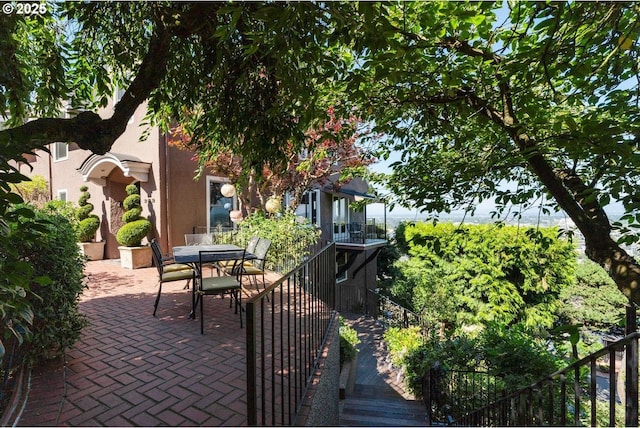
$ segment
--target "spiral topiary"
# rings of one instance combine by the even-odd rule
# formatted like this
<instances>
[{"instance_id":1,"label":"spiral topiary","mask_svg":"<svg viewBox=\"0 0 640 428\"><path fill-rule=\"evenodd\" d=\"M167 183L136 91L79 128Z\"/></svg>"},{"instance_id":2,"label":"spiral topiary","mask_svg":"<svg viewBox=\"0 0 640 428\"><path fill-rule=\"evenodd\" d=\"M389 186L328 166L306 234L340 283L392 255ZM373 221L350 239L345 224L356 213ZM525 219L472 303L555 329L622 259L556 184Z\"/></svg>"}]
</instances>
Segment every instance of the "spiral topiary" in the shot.
<instances>
[{"instance_id":1,"label":"spiral topiary","mask_svg":"<svg viewBox=\"0 0 640 428\"><path fill-rule=\"evenodd\" d=\"M152 226L150 220L141 217L142 210L141 205L141 201L138 189L133 183L126 187L126 191L128 195L123 202L123 206L125 210L122 219L125 223L119 230L116 235L116 239L120 245L131 247L140 246L143 238L149 234Z\"/></svg>"},{"instance_id":2,"label":"spiral topiary","mask_svg":"<svg viewBox=\"0 0 640 428\"><path fill-rule=\"evenodd\" d=\"M94 238L97 231L100 225L100 220L98 216L90 213L94 210L94 205L87 201L90 199L90 194L87 186L83 186L80 188L81 194L78 201L79 207L76 214L79 221L77 228L77 238L79 242L91 242Z\"/></svg>"}]
</instances>

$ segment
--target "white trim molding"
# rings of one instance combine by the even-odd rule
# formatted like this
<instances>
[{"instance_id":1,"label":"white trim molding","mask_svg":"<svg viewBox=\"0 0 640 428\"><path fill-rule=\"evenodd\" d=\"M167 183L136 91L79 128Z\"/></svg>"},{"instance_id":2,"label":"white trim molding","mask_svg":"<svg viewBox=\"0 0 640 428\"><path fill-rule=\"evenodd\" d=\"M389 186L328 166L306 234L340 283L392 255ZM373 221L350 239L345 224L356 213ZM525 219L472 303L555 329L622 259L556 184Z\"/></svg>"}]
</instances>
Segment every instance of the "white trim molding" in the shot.
<instances>
[{"instance_id":1,"label":"white trim molding","mask_svg":"<svg viewBox=\"0 0 640 428\"><path fill-rule=\"evenodd\" d=\"M134 156L108 152L103 155L98 155L94 154L88 157L82 164L78 170L82 175L84 182L90 181L102 186L106 186L106 179L110 172L116 167L122 170L125 177L133 177L136 181L147 182L149 178L150 163L142 161Z\"/></svg>"}]
</instances>

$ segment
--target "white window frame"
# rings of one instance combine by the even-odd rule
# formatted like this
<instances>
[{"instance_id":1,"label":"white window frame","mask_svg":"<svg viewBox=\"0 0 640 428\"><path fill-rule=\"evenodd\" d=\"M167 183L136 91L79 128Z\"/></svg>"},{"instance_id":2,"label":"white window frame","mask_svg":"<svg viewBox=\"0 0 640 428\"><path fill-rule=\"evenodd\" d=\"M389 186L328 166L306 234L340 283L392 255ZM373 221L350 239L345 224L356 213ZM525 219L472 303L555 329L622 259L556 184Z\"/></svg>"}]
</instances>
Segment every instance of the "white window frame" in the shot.
<instances>
[{"instance_id":1,"label":"white window frame","mask_svg":"<svg viewBox=\"0 0 640 428\"><path fill-rule=\"evenodd\" d=\"M68 193L67 189L58 189L56 193L56 198L57 200L66 201L68 200Z\"/></svg>"},{"instance_id":2,"label":"white window frame","mask_svg":"<svg viewBox=\"0 0 640 428\"><path fill-rule=\"evenodd\" d=\"M347 226L350 221L349 199L343 196L337 195L333 195L332 200L332 224L334 224L333 233L334 240L344 239L344 238L348 237L348 233Z\"/></svg>"},{"instance_id":3,"label":"white window frame","mask_svg":"<svg viewBox=\"0 0 640 428\"><path fill-rule=\"evenodd\" d=\"M68 158L69 148L67 143L60 142L56 142L51 144L51 152L53 159L55 162L67 160ZM60 147L64 147L64 155L62 156L59 155L59 148L62 148Z\"/></svg>"}]
</instances>

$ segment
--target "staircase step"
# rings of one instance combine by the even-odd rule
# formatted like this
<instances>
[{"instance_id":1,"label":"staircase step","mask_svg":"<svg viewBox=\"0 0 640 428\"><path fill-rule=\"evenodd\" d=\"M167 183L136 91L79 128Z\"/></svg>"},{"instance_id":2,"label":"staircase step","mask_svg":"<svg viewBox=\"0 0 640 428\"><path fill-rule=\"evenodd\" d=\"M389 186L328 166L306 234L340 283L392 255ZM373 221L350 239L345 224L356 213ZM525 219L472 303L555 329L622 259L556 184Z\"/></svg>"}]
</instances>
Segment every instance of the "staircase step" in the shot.
<instances>
[{"instance_id":1,"label":"staircase step","mask_svg":"<svg viewBox=\"0 0 640 428\"><path fill-rule=\"evenodd\" d=\"M361 398L380 399L389 399L394 400L403 399L403 401L412 401L421 402L418 400L404 400L399 393L391 388L387 384L382 387L378 386L367 386L363 387L357 384L353 392L350 396L355 397Z\"/></svg>"},{"instance_id":2,"label":"staircase step","mask_svg":"<svg viewBox=\"0 0 640 428\"><path fill-rule=\"evenodd\" d=\"M426 411L423 405L420 401L410 400L405 400L396 396L395 398L389 397L382 397L373 390L365 394L354 394L349 396L345 400L340 422L344 426L365 426L369 425L382 426L426 426Z\"/></svg>"},{"instance_id":3,"label":"staircase step","mask_svg":"<svg viewBox=\"0 0 640 428\"><path fill-rule=\"evenodd\" d=\"M403 388L403 384L390 376L386 369L384 352L380 345L383 330L372 319L360 318L354 325L362 341L357 361L357 369L356 384L352 393L347 394L345 399L340 401L340 426L427 426L426 409L420 400L406 399L411 397Z\"/></svg>"}]
</instances>

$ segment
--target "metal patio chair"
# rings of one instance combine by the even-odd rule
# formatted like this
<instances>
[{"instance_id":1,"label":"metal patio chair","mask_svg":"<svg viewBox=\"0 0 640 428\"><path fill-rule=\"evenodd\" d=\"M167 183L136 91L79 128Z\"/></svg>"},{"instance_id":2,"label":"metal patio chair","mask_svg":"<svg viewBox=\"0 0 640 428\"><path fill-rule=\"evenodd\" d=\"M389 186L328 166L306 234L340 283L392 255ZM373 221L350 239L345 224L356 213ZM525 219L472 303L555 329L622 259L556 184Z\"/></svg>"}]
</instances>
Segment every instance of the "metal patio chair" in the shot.
<instances>
[{"instance_id":1,"label":"metal patio chair","mask_svg":"<svg viewBox=\"0 0 640 428\"><path fill-rule=\"evenodd\" d=\"M183 288L188 288L190 283L195 280L196 274L194 269L187 265L172 263L166 264L162 259L162 253L159 245L155 239L151 242L153 260L158 270L158 291L154 306L153 316L155 317L162 290L162 286L164 283L187 280L187 285Z\"/></svg>"},{"instance_id":2,"label":"metal patio chair","mask_svg":"<svg viewBox=\"0 0 640 428\"><path fill-rule=\"evenodd\" d=\"M241 285L238 275L211 276L207 277L203 275L203 267L208 266L211 262L211 258L222 253L228 254L229 251L204 250L199 252L199 261L197 271L197 285L194 289L195 301L193 304L193 313L195 317L195 308L200 304L200 316L201 334L204 334L204 296L211 295L219 295L223 296L228 293L231 297L230 302L230 308L235 300L235 313L240 313L240 326L242 329ZM245 250L240 250L234 258L241 264L244 262L244 258Z\"/></svg>"}]
</instances>

